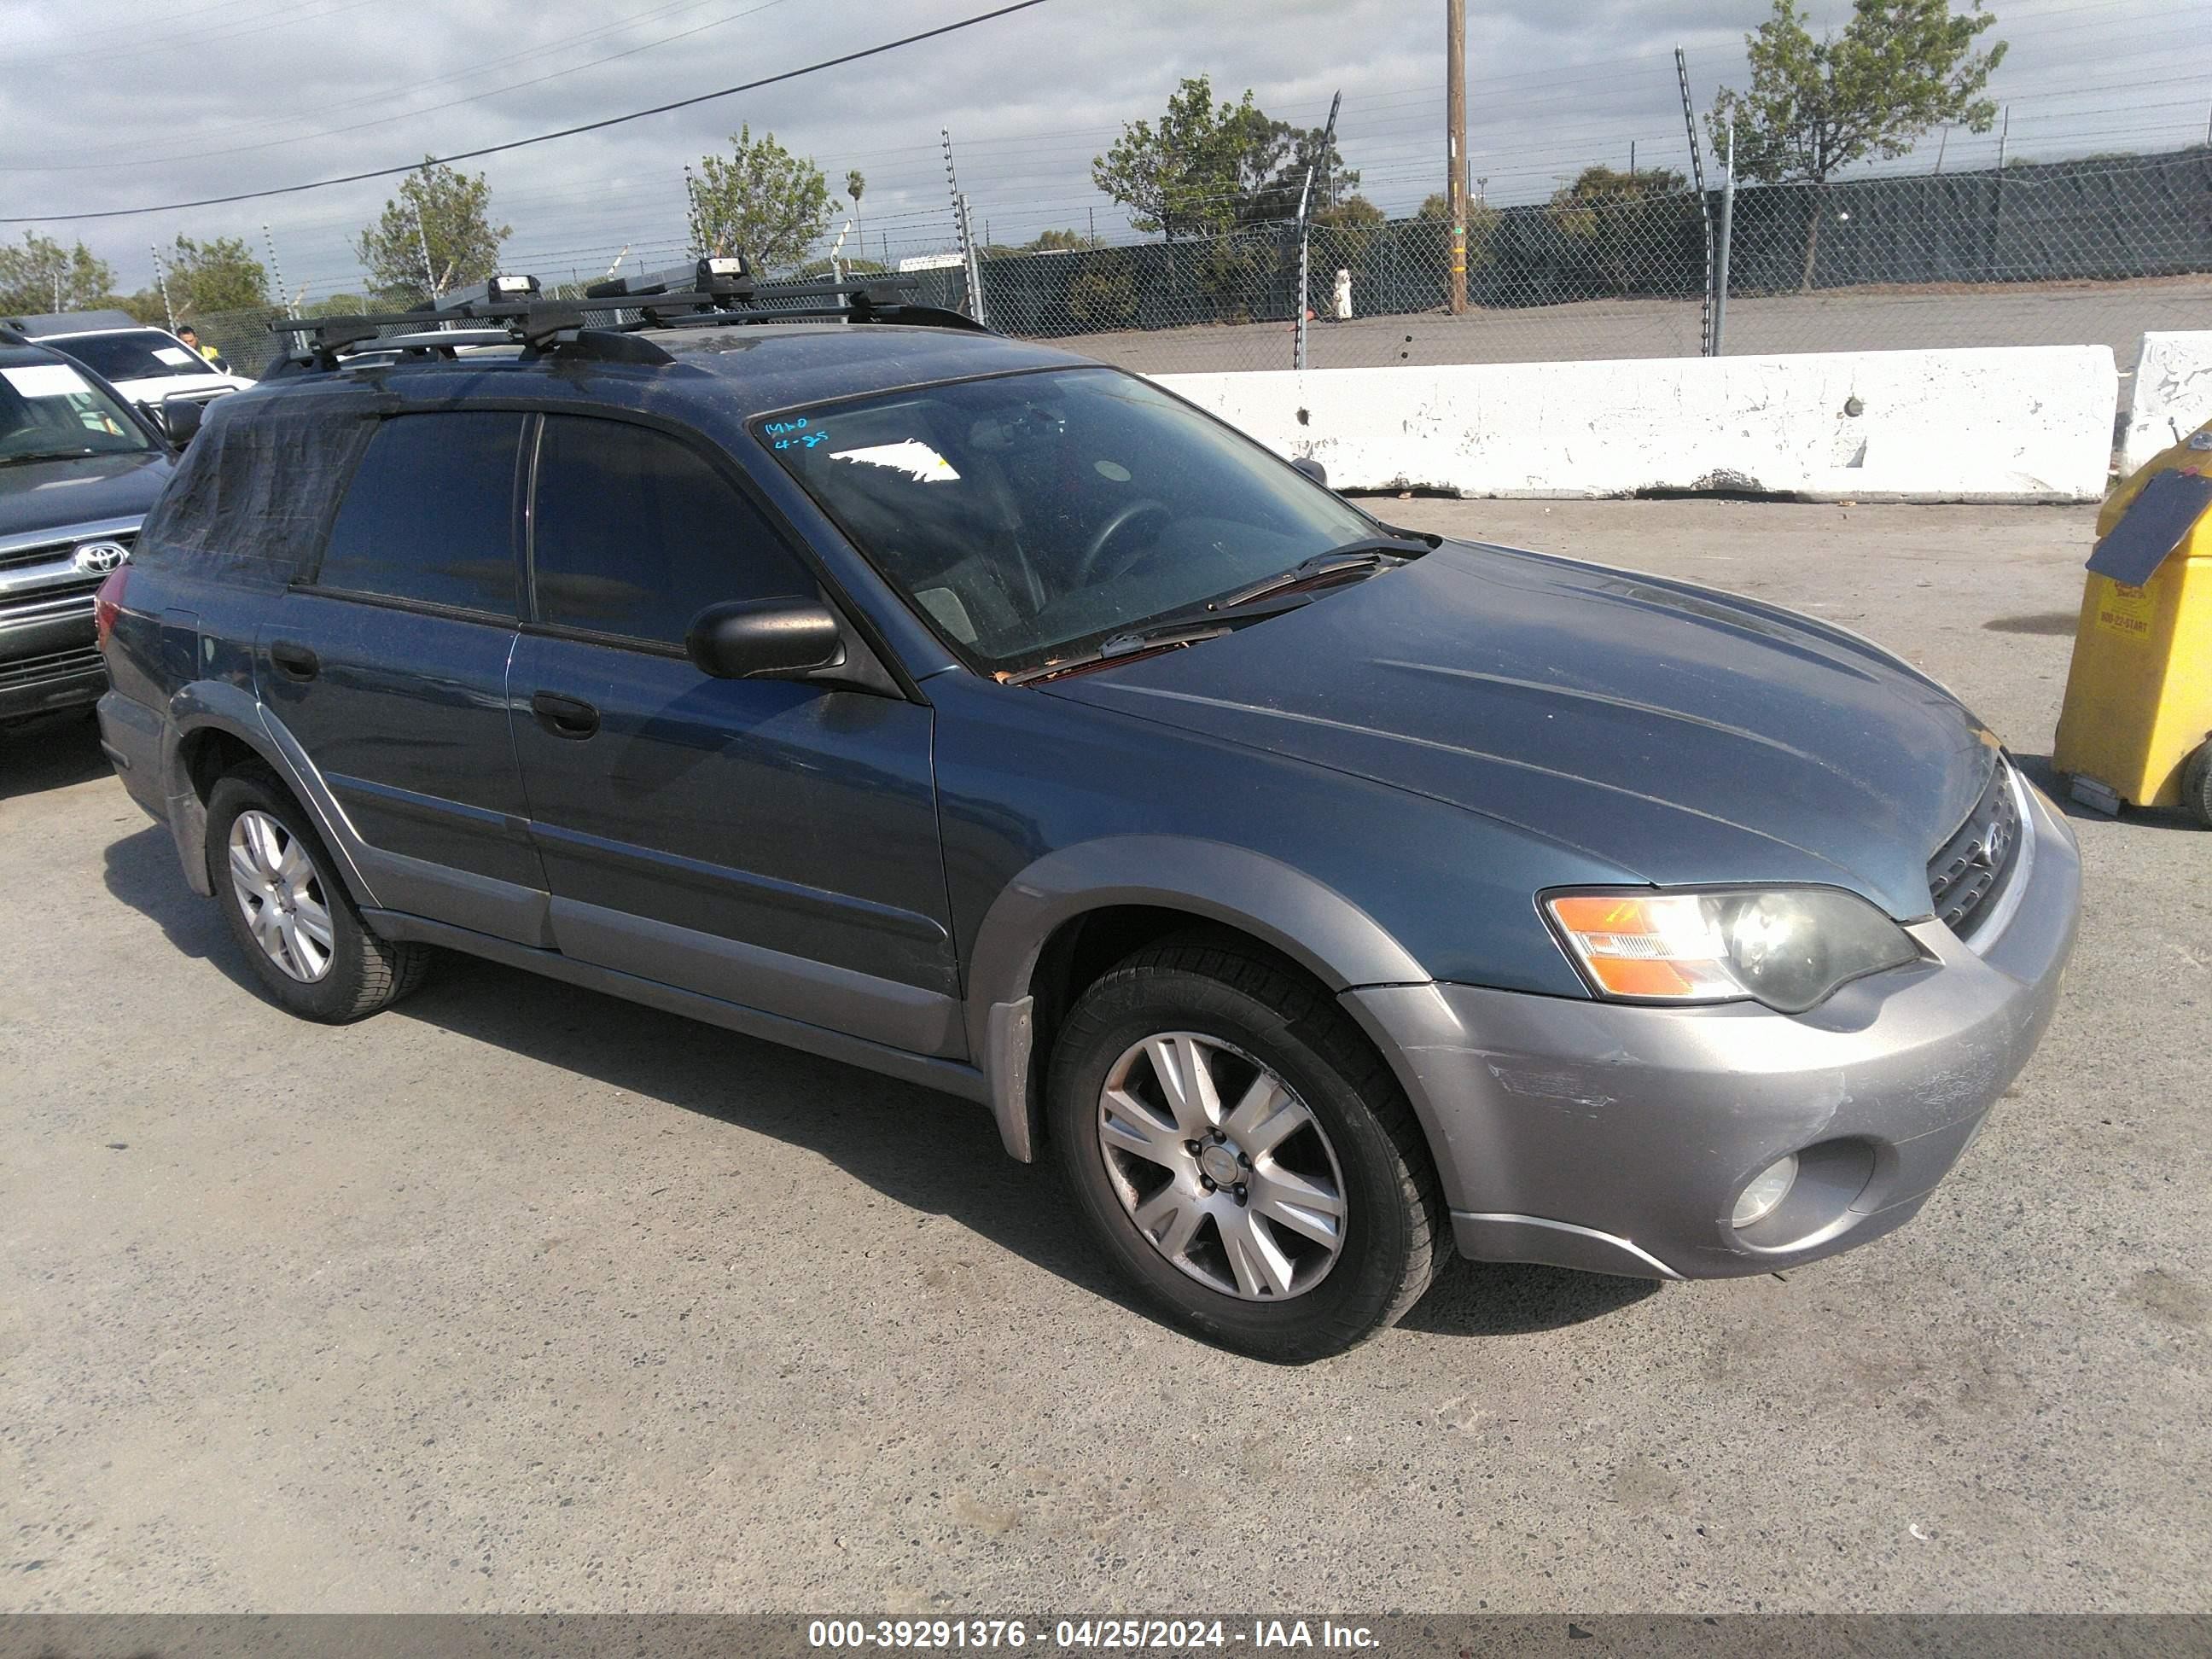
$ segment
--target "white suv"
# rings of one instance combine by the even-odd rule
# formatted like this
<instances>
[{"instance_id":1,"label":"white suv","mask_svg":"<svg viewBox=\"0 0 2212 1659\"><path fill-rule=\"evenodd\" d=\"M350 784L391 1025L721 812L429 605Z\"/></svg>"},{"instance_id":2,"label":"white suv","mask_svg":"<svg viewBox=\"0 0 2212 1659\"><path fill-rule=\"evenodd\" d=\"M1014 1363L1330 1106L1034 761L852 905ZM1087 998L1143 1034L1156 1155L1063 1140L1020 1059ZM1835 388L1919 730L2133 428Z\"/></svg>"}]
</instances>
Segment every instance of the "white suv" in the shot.
<instances>
[{"instance_id":1,"label":"white suv","mask_svg":"<svg viewBox=\"0 0 2212 1659\"><path fill-rule=\"evenodd\" d=\"M31 341L75 359L98 374L131 401L155 409L174 398L204 403L214 398L256 385L256 381L220 369L167 331L141 324L119 309L1 319Z\"/></svg>"}]
</instances>

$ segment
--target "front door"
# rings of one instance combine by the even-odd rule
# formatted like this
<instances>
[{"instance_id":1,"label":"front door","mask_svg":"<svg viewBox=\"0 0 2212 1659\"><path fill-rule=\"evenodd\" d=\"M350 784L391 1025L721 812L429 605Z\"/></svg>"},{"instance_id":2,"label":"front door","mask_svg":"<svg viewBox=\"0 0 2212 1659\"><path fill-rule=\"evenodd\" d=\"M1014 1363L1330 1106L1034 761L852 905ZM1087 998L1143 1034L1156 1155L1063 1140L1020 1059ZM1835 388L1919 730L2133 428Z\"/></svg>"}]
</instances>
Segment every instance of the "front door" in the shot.
<instances>
[{"instance_id":1,"label":"front door","mask_svg":"<svg viewBox=\"0 0 2212 1659\"><path fill-rule=\"evenodd\" d=\"M506 678L517 635L520 570L517 543L520 442L528 417L514 412L450 411L399 416L381 422L347 487L313 580L283 594L267 613L257 638L256 687L272 715L299 744L358 842L348 848L381 905L530 944L546 944L544 879L528 834L508 720Z\"/></svg>"},{"instance_id":2,"label":"front door","mask_svg":"<svg viewBox=\"0 0 2212 1659\"><path fill-rule=\"evenodd\" d=\"M515 741L535 839L553 897L553 933L562 951L580 959L920 1054L958 1054L963 1043L933 795L932 710L911 701L817 683L714 679L685 658L681 641L696 612L714 602L817 593L819 583L716 459L665 431L614 420L549 415L538 440L529 528L532 614L508 678Z\"/></svg>"}]
</instances>

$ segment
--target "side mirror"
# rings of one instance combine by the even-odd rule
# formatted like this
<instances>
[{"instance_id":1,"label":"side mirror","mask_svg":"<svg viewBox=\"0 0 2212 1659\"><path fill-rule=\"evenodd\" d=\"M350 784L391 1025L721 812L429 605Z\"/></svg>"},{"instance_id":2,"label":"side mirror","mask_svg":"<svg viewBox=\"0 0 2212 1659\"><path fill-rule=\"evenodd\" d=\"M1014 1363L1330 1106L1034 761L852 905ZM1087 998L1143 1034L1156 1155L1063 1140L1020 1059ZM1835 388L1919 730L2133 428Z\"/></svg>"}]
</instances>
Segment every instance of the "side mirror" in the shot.
<instances>
[{"instance_id":1,"label":"side mirror","mask_svg":"<svg viewBox=\"0 0 2212 1659\"><path fill-rule=\"evenodd\" d=\"M196 400L177 399L156 406L153 411L158 422L172 443L180 449L186 446L201 428L204 416L204 404Z\"/></svg>"},{"instance_id":2,"label":"side mirror","mask_svg":"<svg viewBox=\"0 0 2212 1659\"><path fill-rule=\"evenodd\" d=\"M691 661L709 677L731 679L796 678L837 664L844 655L842 624L831 609L815 600L792 598L720 604L706 608L691 623L684 644Z\"/></svg>"},{"instance_id":3,"label":"side mirror","mask_svg":"<svg viewBox=\"0 0 2212 1659\"><path fill-rule=\"evenodd\" d=\"M1291 464L1295 469L1323 488L1328 487L1326 470L1322 464L1310 458L1303 457L1293 459Z\"/></svg>"}]
</instances>

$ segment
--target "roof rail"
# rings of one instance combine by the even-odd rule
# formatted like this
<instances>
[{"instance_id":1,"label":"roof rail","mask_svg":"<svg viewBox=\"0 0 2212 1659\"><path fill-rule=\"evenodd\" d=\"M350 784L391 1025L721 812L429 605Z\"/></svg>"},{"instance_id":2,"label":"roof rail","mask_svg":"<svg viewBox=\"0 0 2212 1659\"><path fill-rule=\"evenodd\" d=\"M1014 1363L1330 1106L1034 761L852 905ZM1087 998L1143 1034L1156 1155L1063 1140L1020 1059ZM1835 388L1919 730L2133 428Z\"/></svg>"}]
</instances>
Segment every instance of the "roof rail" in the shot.
<instances>
[{"instance_id":1,"label":"roof rail","mask_svg":"<svg viewBox=\"0 0 2212 1659\"><path fill-rule=\"evenodd\" d=\"M687 326L731 326L834 319L855 323L903 323L988 332L983 325L957 311L910 303L900 297L920 286L913 277L860 282L827 278L769 284L756 282L744 258L716 257L652 275L609 280L588 286L581 300L544 298L535 276L500 275L473 289L405 312L276 319L268 325L272 332L305 336L303 368L336 368L342 353L391 349L451 356L453 346L485 343L487 331L479 327L449 343L439 337L459 324L492 325L528 352L547 351L628 362L647 361L644 343L618 337L647 331ZM387 327L409 331L398 341L381 336Z\"/></svg>"}]
</instances>

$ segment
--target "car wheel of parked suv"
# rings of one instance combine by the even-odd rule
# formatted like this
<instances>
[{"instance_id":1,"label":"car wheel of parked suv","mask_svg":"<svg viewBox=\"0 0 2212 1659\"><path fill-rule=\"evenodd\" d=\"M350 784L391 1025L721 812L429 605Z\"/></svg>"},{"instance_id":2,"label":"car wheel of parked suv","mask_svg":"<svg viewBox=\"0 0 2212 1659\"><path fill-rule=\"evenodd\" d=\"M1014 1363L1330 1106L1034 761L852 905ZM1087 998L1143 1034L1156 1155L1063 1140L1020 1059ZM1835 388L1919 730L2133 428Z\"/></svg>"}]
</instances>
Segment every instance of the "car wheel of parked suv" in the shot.
<instances>
[{"instance_id":1,"label":"car wheel of parked suv","mask_svg":"<svg viewBox=\"0 0 2212 1659\"><path fill-rule=\"evenodd\" d=\"M1177 1322L1206 1338L1261 1358L1294 1363L1340 1352L1397 1321L1427 1288L1449 1244L1443 1206L1418 1125L1395 1079L1349 1018L1321 987L1254 951L1197 939L1167 943L1134 955L1092 984L1077 1001L1053 1050L1049 1134L1079 1206L1121 1267Z\"/></svg>"},{"instance_id":2,"label":"car wheel of parked suv","mask_svg":"<svg viewBox=\"0 0 2212 1659\"><path fill-rule=\"evenodd\" d=\"M301 807L267 768L244 766L219 780L210 800L207 847L209 874L230 929L253 969L277 1002L297 1016L328 1023L346 1023L377 1012L416 988L428 967L428 947L384 940L366 926Z\"/></svg>"}]
</instances>

